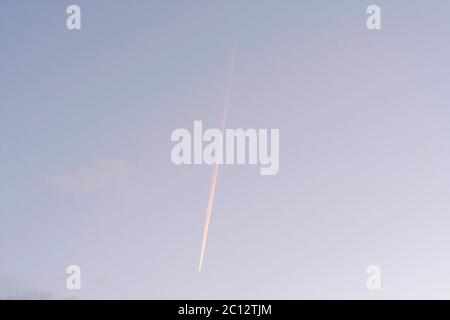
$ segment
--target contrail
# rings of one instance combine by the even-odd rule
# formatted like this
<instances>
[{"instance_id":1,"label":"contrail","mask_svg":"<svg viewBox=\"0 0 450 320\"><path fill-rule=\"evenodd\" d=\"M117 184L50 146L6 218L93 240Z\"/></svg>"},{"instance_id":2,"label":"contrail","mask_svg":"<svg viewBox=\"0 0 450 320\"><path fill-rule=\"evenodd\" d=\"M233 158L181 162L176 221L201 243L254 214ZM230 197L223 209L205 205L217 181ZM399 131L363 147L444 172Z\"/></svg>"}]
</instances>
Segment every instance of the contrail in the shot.
<instances>
[{"instance_id":1,"label":"contrail","mask_svg":"<svg viewBox=\"0 0 450 320\"><path fill-rule=\"evenodd\" d=\"M219 167L217 163L213 163L213 173L210 188L209 194L207 211L205 219L203 235L202 239L200 256L199 267L198 271L201 272L202 268L203 262L206 246L208 234L209 226L211 218L212 207L213 203L216 186L217 182L218 170Z\"/></svg>"},{"instance_id":2,"label":"contrail","mask_svg":"<svg viewBox=\"0 0 450 320\"><path fill-rule=\"evenodd\" d=\"M213 171L209 194L207 210L204 225L203 235L201 245L199 264L198 272L201 272L205 253L211 216L217 182L219 167L218 163L213 163ZM232 79L234 71L235 57L235 53L237 46L237 39L235 42L235 46L230 56L228 68L228 73L224 106L223 114L221 121L221 129L223 133L226 125L226 120L228 115L228 111L230 102L231 84Z\"/></svg>"}]
</instances>

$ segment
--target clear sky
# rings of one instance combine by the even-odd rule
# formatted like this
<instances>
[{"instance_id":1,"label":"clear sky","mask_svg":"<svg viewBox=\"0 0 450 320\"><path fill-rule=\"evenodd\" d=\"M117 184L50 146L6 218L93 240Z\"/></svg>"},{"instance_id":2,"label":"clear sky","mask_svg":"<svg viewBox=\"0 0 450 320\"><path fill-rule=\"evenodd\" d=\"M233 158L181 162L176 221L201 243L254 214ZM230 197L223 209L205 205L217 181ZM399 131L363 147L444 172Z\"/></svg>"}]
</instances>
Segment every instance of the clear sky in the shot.
<instances>
[{"instance_id":1,"label":"clear sky","mask_svg":"<svg viewBox=\"0 0 450 320\"><path fill-rule=\"evenodd\" d=\"M0 297L46 298L177 298L181 299L250 298L450 298L450 170L450 41L449 0L419 1L403 0L285 1L250 0L246 1L139 1L135 0L57 1L2 0L0 10ZM210 166L174 166L170 160L171 134L175 128L192 128L194 120L202 120L206 127L219 127L226 91L227 65L236 40L235 63L227 128L280 128L280 170L277 176L260 176L258 166L221 166L203 271L197 271L201 237L212 171ZM74 3L82 8L82 30L70 32L65 26L67 6ZM383 289L375 292L366 290L366 267L373 264L381 266ZM366 27L366 7L375 3L382 9L382 31L369 31ZM66 266L78 264L82 271L82 290L66 290Z\"/></svg>"}]
</instances>

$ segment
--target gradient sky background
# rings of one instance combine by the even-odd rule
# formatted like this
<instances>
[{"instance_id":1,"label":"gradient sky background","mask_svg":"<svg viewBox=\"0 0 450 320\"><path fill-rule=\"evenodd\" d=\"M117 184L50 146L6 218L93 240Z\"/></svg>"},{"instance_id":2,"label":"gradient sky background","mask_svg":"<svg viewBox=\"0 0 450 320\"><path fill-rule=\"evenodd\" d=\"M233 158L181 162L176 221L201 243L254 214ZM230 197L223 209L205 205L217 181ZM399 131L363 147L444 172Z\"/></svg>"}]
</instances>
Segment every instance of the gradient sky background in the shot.
<instances>
[{"instance_id":1,"label":"gradient sky background","mask_svg":"<svg viewBox=\"0 0 450 320\"><path fill-rule=\"evenodd\" d=\"M450 2L446 0L308 1L145 1L141 0L47 1L1 0L0 11L0 297L57 298L123 298L184 299L249 298L259 299L342 298L450 298L450 107ZM194 120L203 120L205 127L219 127L225 93L228 58L238 38L228 128L280 128L280 173L275 176L260 176L258 166L222 166L220 172L203 272L196 272L212 169L207 166L174 166L170 159L170 133L177 128L192 128ZM65 268L72 263L82 266L82 291L67 291ZM383 30L374 32L366 29L366 7L375 3L381 6ZM82 8L82 31L66 30L66 6L75 3ZM382 267L382 291L366 290L366 267L373 263Z\"/></svg>"}]
</instances>

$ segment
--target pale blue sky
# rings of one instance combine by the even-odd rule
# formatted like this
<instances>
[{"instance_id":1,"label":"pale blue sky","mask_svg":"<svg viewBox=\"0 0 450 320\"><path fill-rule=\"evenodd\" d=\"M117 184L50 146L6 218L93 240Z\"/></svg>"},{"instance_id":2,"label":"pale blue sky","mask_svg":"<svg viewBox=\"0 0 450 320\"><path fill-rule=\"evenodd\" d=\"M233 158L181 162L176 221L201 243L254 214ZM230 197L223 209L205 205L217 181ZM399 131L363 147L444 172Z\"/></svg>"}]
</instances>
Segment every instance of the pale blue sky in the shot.
<instances>
[{"instance_id":1,"label":"pale blue sky","mask_svg":"<svg viewBox=\"0 0 450 320\"><path fill-rule=\"evenodd\" d=\"M0 6L0 257L0 297L161 298L371 298L449 297L450 190L449 71L450 2L444 1L195 1L28 1L4 0ZM228 128L280 128L280 173L274 177L262 177L255 166L221 167L203 273L197 274L198 254L212 168L194 166L176 167L170 162L171 132L178 127L192 128L193 120L202 120L206 126L219 127L224 97L228 58L237 37L238 43ZM375 293L365 289L366 266L378 263L383 271L383 290ZM65 267L74 263L81 266L83 289L74 293L65 289ZM383 30L370 33L365 26L367 5L375 3L382 7ZM82 8L82 31L70 31L65 28L66 7L74 2Z\"/></svg>"}]
</instances>

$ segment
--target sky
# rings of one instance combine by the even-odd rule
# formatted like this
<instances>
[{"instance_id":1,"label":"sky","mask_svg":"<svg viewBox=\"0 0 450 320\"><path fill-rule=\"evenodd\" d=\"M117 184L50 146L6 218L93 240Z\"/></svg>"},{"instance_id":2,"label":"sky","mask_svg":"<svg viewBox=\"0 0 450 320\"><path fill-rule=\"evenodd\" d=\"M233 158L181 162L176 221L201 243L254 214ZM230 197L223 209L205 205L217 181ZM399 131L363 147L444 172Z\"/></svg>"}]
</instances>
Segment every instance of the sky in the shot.
<instances>
[{"instance_id":1,"label":"sky","mask_svg":"<svg viewBox=\"0 0 450 320\"><path fill-rule=\"evenodd\" d=\"M2 0L0 10L0 298L75 299L331 299L450 298L450 196L450 110L449 106L450 60L450 2L414 0L275 1L261 0L238 1L50 0ZM231 54L235 58L226 128L280 129L280 173L261 177L258 165L220 166L203 271L198 273L198 258L212 172L211 165L174 165L171 160L171 133L178 128L192 129L195 120L202 120L205 127L219 128L227 89L228 69ZM373 3L381 6L382 30L371 31L366 28L366 8ZM66 29L66 7L79 4L82 14L82 30ZM368 291L366 267L377 264L382 270L382 290ZM82 290L68 290L66 268L70 265L80 265Z\"/></svg>"}]
</instances>

